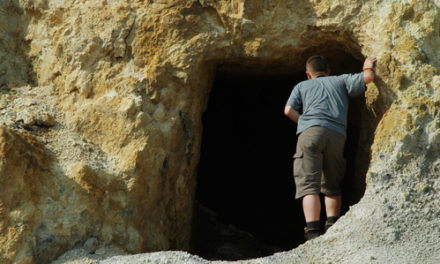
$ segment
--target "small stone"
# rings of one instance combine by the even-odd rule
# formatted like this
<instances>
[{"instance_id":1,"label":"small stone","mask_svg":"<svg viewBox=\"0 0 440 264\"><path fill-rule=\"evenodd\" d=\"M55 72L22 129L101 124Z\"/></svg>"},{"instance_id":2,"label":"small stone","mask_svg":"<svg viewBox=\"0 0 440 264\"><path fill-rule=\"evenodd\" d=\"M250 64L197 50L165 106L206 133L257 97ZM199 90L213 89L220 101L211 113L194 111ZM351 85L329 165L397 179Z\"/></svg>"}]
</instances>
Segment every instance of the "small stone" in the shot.
<instances>
[{"instance_id":1,"label":"small stone","mask_svg":"<svg viewBox=\"0 0 440 264\"><path fill-rule=\"evenodd\" d=\"M40 126L50 127L54 126L55 122L53 116L47 113L43 113L43 114L38 115L36 119L36 124Z\"/></svg>"},{"instance_id":2,"label":"small stone","mask_svg":"<svg viewBox=\"0 0 440 264\"><path fill-rule=\"evenodd\" d=\"M7 107L8 103L9 102L5 99L3 98L5 97L1 97L0 100L0 109L2 109L6 107Z\"/></svg>"},{"instance_id":3,"label":"small stone","mask_svg":"<svg viewBox=\"0 0 440 264\"><path fill-rule=\"evenodd\" d=\"M28 128L32 126L36 123L35 116L34 114L24 111L22 114L17 117L17 121L21 121L23 126L23 127Z\"/></svg>"},{"instance_id":4,"label":"small stone","mask_svg":"<svg viewBox=\"0 0 440 264\"><path fill-rule=\"evenodd\" d=\"M35 105L37 104L36 100L29 98L25 98L24 100L23 98L23 103L21 103L25 106L30 106Z\"/></svg>"},{"instance_id":5,"label":"small stone","mask_svg":"<svg viewBox=\"0 0 440 264\"><path fill-rule=\"evenodd\" d=\"M83 249L87 252L91 254L92 254L97 250L99 243L97 239L94 237L90 237L84 244Z\"/></svg>"}]
</instances>

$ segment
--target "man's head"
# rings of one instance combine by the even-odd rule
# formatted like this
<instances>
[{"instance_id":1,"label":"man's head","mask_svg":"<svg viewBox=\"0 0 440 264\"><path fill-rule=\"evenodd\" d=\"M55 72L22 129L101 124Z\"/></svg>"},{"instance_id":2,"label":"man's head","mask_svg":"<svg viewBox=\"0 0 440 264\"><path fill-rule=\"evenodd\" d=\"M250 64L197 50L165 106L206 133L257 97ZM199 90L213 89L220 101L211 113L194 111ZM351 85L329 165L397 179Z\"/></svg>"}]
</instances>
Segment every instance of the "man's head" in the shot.
<instances>
[{"instance_id":1,"label":"man's head","mask_svg":"<svg viewBox=\"0 0 440 264\"><path fill-rule=\"evenodd\" d=\"M319 76L326 76L330 74L330 71L328 67L327 59L322 56L318 55L314 55L307 60L306 65L306 73L309 79L315 78Z\"/></svg>"}]
</instances>

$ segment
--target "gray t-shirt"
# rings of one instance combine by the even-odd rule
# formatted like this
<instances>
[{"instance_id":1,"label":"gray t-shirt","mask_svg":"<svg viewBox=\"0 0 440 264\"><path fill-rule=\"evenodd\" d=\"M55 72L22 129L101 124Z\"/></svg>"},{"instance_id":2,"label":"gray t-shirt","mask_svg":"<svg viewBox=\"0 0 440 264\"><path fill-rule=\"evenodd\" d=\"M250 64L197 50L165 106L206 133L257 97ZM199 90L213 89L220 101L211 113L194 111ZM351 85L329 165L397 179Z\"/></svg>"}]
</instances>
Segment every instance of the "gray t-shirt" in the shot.
<instances>
[{"instance_id":1,"label":"gray t-shirt","mask_svg":"<svg viewBox=\"0 0 440 264\"><path fill-rule=\"evenodd\" d=\"M298 83L294 88L287 102L286 106L290 106L299 112L302 113L298 121L297 134L312 126L322 126L333 130L346 136L348 104L349 98L357 96L361 94L365 91L365 84L362 72L355 74L346 74L338 76L334 76L320 77Z\"/></svg>"}]
</instances>

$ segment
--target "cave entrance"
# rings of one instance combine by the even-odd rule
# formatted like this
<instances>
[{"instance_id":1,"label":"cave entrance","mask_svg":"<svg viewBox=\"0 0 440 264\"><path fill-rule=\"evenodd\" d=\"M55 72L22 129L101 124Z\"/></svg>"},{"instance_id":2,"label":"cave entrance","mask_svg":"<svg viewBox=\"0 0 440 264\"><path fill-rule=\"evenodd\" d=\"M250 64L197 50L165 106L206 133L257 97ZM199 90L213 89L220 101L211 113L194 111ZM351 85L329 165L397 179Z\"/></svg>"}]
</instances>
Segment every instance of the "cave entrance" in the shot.
<instances>
[{"instance_id":1,"label":"cave entrance","mask_svg":"<svg viewBox=\"0 0 440 264\"><path fill-rule=\"evenodd\" d=\"M298 67L260 68L256 67L245 68L237 64L225 64L218 67L207 108L202 118L203 126L203 135L198 170L196 196L192 241L192 253L210 259L234 260L260 257L293 248L304 242L303 229L305 224L300 201L294 199L295 187L292 175L292 159L296 145L296 125L284 116L283 109L292 89L296 83L306 79L304 71L305 58ZM359 201L365 189L365 169L357 169L356 164L369 161L369 154L362 154L359 150L361 119L365 99L358 97L350 102L345 155L347 159L347 175L343 184L343 214L347 211L349 206ZM331 68L334 74L359 72L362 68L362 60L358 60L344 51L340 50L332 56L326 55L331 63L333 57L344 64Z\"/></svg>"}]
</instances>

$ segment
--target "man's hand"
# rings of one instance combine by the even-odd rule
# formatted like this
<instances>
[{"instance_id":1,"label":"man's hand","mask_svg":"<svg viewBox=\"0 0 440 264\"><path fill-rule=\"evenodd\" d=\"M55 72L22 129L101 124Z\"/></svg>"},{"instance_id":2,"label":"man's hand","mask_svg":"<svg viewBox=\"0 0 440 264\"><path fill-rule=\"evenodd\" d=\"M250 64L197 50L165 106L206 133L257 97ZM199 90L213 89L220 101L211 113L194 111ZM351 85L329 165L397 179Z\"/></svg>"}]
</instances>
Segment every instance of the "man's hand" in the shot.
<instances>
[{"instance_id":1,"label":"man's hand","mask_svg":"<svg viewBox=\"0 0 440 264\"><path fill-rule=\"evenodd\" d=\"M374 65L374 64L377 60L376 57L369 57L364 61L363 68L364 69L373 69Z\"/></svg>"},{"instance_id":2,"label":"man's hand","mask_svg":"<svg viewBox=\"0 0 440 264\"><path fill-rule=\"evenodd\" d=\"M373 81L374 79L374 71L373 73L374 64L377 60L376 57L369 57L364 61L363 68L363 72L365 85Z\"/></svg>"}]
</instances>

